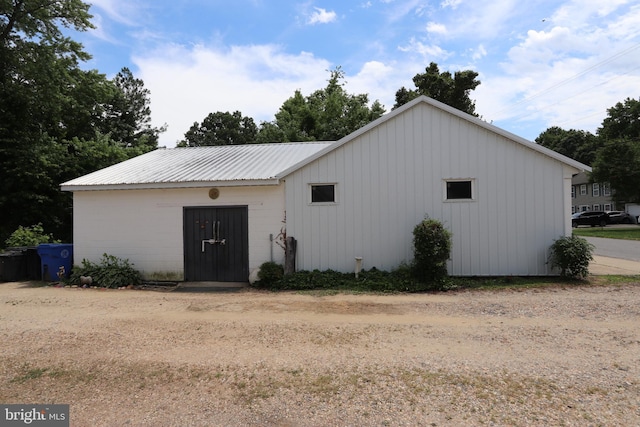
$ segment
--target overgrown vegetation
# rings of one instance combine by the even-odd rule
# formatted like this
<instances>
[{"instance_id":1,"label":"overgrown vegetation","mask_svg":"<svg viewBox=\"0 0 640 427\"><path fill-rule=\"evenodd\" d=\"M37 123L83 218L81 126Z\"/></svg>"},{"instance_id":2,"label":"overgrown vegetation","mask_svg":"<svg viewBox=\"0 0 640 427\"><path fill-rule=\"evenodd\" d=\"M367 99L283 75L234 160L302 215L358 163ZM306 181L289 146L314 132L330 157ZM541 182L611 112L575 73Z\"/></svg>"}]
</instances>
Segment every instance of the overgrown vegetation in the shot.
<instances>
[{"instance_id":1,"label":"overgrown vegetation","mask_svg":"<svg viewBox=\"0 0 640 427\"><path fill-rule=\"evenodd\" d=\"M284 274L284 270L283 266L274 262L266 262L261 265L260 270L258 274L258 278L257 287L270 287L282 280Z\"/></svg>"},{"instance_id":2,"label":"overgrown vegetation","mask_svg":"<svg viewBox=\"0 0 640 427\"><path fill-rule=\"evenodd\" d=\"M410 266L404 265L390 272L374 269L361 271L357 280L354 273L342 273L331 270L323 271L301 271L284 276L280 279L267 282L261 280L255 283L255 287L274 291L287 290L310 292L319 292L323 295L343 292L360 293L368 292L383 293L401 293L460 290L465 289L518 289L537 288L549 286L557 286L567 282L565 277L560 279L556 276L540 277L517 277L513 276L497 277L448 277L445 283L437 287L427 284L422 284L414 280ZM625 276L625 280L630 278Z\"/></svg>"},{"instance_id":3,"label":"overgrown vegetation","mask_svg":"<svg viewBox=\"0 0 640 427\"><path fill-rule=\"evenodd\" d=\"M45 233L42 223L40 223L26 227L20 226L5 240L6 247L15 247L36 246L42 243L59 243L59 240L54 239L53 234Z\"/></svg>"},{"instance_id":4,"label":"overgrown vegetation","mask_svg":"<svg viewBox=\"0 0 640 427\"><path fill-rule=\"evenodd\" d=\"M452 285L448 277L446 265L447 261L450 257L451 243L451 234L439 221L427 218L417 225L414 229L414 262L410 265L403 264L393 271L382 271L374 268L360 272L357 279L354 273L343 273L331 270L321 271L299 271L292 274L284 275L281 266L272 262L262 264L255 286L275 290L340 290L384 292L412 292L446 290L451 289Z\"/></svg>"},{"instance_id":5,"label":"overgrown vegetation","mask_svg":"<svg viewBox=\"0 0 640 427\"><path fill-rule=\"evenodd\" d=\"M142 278L140 272L135 269L128 259L123 259L104 253L99 264L83 259L81 266L74 266L70 279L71 283L77 284L81 284L81 277L91 277L92 285L108 288L117 288L131 285L134 286L141 284Z\"/></svg>"},{"instance_id":6,"label":"overgrown vegetation","mask_svg":"<svg viewBox=\"0 0 640 427\"><path fill-rule=\"evenodd\" d=\"M321 271L317 270L309 271L299 271L292 274L284 275L279 278L269 272L266 281L259 275L260 281L256 282L255 286L273 290L343 290L367 292L369 291L384 292L407 291L416 290L412 280L406 269L389 272L382 271L375 269L360 272L357 280L354 273L342 273L332 270ZM271 267L267 266L268 271Z\"/></svg>"},{"instance_id":7,"label":"overgrown vegetation","mask_svg":"<svg viewBox=\"0 0 640 427\"><path fill-rule=\"evenodd\" d=\"M587 277L589 273L588 269L590 261L593 260L593 253L594 246L581 237L575 236L564 236L554 241L550 249L550 255L549 262L553 268L561 268L560 276L575 279L583 279Z\"/></svg>"}]
</instances>

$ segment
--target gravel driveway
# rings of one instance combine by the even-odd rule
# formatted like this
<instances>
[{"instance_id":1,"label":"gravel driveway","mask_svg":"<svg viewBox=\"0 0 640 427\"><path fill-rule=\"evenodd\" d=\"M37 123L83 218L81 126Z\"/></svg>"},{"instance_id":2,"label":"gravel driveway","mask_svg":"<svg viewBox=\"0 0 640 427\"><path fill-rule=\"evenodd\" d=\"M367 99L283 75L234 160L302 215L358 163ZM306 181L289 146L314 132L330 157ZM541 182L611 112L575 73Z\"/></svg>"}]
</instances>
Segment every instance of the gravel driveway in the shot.
<instances>
[{"instance_id":1,"label":"gravel driveway","mask_svg":"<svg viewBox=\"0 0 640 427\"><path fill-rule=\"evenodd\" d=\"M503 426L639 426L640 422L640 287L638 283L602 286L564 286L514 291L470 291L440 294L398 295L346 295L320 296L250 291L231 293L187 293L120 290L34 288L18 283L0 284L0 403L69 403L72 426Z\"/></svg>"}]
</instances>

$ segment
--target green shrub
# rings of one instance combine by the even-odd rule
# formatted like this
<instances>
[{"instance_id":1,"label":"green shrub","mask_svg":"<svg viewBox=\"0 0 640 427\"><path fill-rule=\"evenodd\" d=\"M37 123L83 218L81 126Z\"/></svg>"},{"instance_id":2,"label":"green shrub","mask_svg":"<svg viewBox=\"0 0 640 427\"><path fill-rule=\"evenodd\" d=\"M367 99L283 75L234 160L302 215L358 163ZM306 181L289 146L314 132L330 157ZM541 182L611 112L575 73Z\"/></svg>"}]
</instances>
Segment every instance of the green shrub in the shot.
<instances>
[{"instance_id":1,"label":"green shrub","mask_svg":"<svg viewBox=\"0 0 640 427\"><path fill-rule=\"evenodd\" d=\"M142 275L133 266L128 259L121 259L111 255L104 254L99 264L94 263L84 259L81 266L74 266L70 281L79 285L81 276L91 276L93 285L108 288L117 288L132 285L139 285L142 281Z\"/></svg>"},{"instance_id":2,"label":"green shrub","mask_svg":"<svg viewBox=\"0 0 640 427\"><path fill-rule=\"evenodd\" d=\"M361 271L357 280L354 273L343 273L332 270L321 271L317 270L309 271L303 270L275 279L263 284L262 280L255 283L256 287L263 287L273 290L321 290L373 292L412 292L425 290L423 285L414 281L411 275L411 269L404 265L390 272L379 270L375 268Z\"/></svg>"},{"instance_id":3,"label":"green shrub","mask_svg":"<svg viewBox=\"0 0 640 427\"><path fill-rule=\"evenodd\" d=\"M413 229L413 236L414 260L412 266L413 273L415 280L424 284L425 290L430 289L442 289L446 287L448 275L446 264L450 257L451 247L451 233L445 229L441 222L433 219L426 218Z\"/></svg>"},{"instance_id":4,"label":"green shrub","mask_svg":"<svg viewBox=\"0 0 640 427\"><path fill-rule=\"evenodd\" d=\"M590 261L593 260L593 253L594 246L584 239L577 236L564 236L555 240L550 249L550 254L549 261L552 268L558 267L561 271L561 276L576 279L583 279L587 277L589 273L588 269Z\"/></svg>"},{"instance_id":5,"label":"green shrub","mask_svg":"<svg viewBox=\"0 0 640 427\"><path fill-rule=\"evenodd\" d=\"M277 283L282 279L284 275L284 271L283 266L274 262L264 262L260 267L258 274L258 280L255 285L258 287L270 287Z\"/></svg>"},{"instance_id":6,"label":"green shrub","mask_svg":"<svg viewBox=\"0 0 640 427\"><path fill-rule=\"evenodd\" d=\"M7 247L13 247L36 246L41 243L60 243L54 239L52 234L46 234L41 223L40 223L27 227L19 226L9 237L5 242Z\"/></svg>"}]
</instances>

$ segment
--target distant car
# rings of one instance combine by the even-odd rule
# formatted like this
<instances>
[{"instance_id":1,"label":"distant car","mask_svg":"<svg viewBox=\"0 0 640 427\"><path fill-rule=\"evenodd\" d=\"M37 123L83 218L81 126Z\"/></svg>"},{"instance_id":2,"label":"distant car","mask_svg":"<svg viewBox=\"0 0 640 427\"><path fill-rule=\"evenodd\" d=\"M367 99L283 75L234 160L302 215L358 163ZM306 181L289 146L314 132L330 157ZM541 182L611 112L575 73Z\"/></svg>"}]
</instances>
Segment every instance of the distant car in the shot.
<instances>
[{"instance_id":1,"label":"distant car","mask_svg":"<svg viewBox=\"0 0 640 427\"><path fill-rule=\"evenodd\" d=\"M601 211L586 211L582 212L578 212L572 215L572 227L577 227L580 225L588 225L592 227L598 226L603 227L610 223L609 216L607 212Z\"/></svg>"},{"instance_id":2,"label":"distant car","mask_svg":"<svg viewBox=\"0 0 640 427\"><path fill-rule=\"evenodd\" d=\"M607 211L609 218L609 222L612 224L633 224L637 223L636 218L630 214L622 211Z\"/></svg>"}]
</instances>

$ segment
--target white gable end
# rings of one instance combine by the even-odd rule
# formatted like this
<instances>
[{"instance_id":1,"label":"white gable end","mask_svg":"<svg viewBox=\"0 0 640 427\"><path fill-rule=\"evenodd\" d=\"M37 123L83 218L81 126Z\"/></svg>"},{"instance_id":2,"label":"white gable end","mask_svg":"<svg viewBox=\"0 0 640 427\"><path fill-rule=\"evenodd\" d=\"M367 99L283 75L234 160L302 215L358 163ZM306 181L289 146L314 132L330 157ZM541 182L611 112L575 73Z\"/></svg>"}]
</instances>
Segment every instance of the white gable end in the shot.
<instances>
[{"instance_id":1,"label":"white gable end","mask_svg":"<svg viewBox=\"0 0 640 427\"><path fill-rule=\"evenodd\" d=\"M391 269L412 259L412 233L414 226L426 216L440 220L453 234L453 247L449 270L451 275L545 275L551 273L546 262L548 249L554 239L571 232L568 220L569 205L567 180L579 170L560 156L556 159L543 149L535 149L479 123L426 102L417 102L404 110L376 123L310 162L286 177L287 234L298 239L298 269L334 269L352 272L355 257L362 257L365 268ZM446 180L472 181L473 200L446 201ZM310 204L310 184L335 183L336 202L331 204Z\"/></svg>"}]
</instances>

